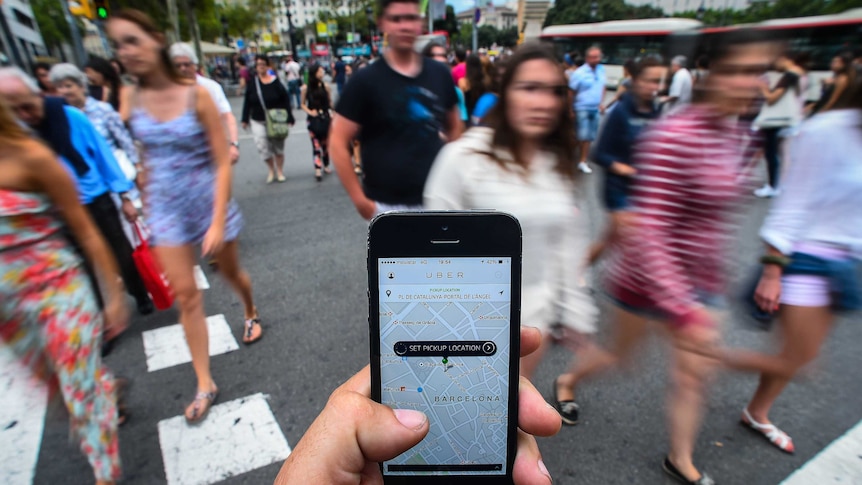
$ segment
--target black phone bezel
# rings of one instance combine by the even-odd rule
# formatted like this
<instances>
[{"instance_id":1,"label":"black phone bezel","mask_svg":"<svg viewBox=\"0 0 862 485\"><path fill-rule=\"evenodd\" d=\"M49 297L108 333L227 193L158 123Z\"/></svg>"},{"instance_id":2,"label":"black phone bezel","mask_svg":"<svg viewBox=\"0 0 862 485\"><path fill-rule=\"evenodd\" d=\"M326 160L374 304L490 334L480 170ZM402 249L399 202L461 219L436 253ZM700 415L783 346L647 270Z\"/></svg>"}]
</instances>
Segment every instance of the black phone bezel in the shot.
<instances>
[{"instance_id":1,"label":"black phone bezel","mask_svg":"<svg viewBox=\"0 0 862 485\"><path fill-rule=\"evenodd\" d=\"M512 262L511 268L510 359L509 413L506 456L506 475L435 475L411 476L383 475L385 485L445 483L456 485L468 483L474 485L511 483L517 440L518 386L520 346L521 277L522 236L520 224L511 214L493 211L424 211L420 212L390 212L377 216L369 226L367 261L368 269L369 327L372 397L377 402L381 401L380 351L379 340L379 311L378 258L510 257ZM381 473L385 472L381 463Z\"/></svg>"}]
</instances>

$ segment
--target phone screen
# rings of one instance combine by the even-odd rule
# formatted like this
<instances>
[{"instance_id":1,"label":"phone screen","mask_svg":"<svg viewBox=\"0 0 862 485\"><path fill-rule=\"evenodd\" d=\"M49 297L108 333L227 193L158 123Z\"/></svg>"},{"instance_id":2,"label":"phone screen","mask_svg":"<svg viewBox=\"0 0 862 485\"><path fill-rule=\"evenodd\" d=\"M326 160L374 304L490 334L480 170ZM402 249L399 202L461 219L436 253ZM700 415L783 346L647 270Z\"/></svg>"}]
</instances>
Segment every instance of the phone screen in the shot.
<instances>
[{"instance_id":1,"label":"phone screen","mask_svg":"<svg viewBox=\"0 0 862 485\"><path fill-rule=\"evenodd\" d=\"M512 297L512 257L378 258L380 373L381 402L393 408L420 410L429 417L430 433L414 448L383 464L384 475L416 476L421 475L506 475L508 435Z\"/></svg>"}]
</instances>

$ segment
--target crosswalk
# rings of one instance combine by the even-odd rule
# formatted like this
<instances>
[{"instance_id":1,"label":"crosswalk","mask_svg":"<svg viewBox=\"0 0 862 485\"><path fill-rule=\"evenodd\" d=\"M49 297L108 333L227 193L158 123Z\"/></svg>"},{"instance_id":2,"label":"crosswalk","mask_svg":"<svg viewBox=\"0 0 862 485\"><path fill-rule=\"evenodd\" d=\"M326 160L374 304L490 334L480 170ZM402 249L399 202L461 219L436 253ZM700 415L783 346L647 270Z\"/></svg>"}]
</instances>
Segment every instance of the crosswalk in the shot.
<instances>
[{"instance_id":1,"label":"crosswalk","mask_svg":"<svg viewBox=\"0 0 862 485\"><path fill-rule=\"evenodd\" d=\"M249 396L214 405L203 422L189 425L182 414L153 423L157 431L167 485L209 485L286 459L291 449L269 405L268 396L261 391ZM0 485L32 485L35 476L44 429L49 391L45 384L34 378L18 362L8 347L0 345L0 464ZM147 372L156 373L190 363L191 359L180 323L142 332L143 351ZM240 349L225 315L218 314L207 317L211 358ZM204 270L196 265L195 278L199 290L210 289ZM81 477L80 484L90 479Z\"/></svg>"}]
</instances>

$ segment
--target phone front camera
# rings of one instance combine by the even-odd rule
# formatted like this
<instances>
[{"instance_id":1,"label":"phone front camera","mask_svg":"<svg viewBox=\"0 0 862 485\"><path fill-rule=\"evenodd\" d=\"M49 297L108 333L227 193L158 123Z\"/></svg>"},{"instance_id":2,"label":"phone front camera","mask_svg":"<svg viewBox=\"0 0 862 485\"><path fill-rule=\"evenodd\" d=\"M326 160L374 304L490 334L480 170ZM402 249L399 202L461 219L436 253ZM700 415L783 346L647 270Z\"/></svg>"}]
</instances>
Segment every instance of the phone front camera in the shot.
<instances>
[{"instance_id":1,"label":"phone front camera","mask_svg":"<svg viewBox=\"0 0 862 485\"><path fill-rule=\"evenodd\" d=\"M449 227L444 225L445 226L441 226L441 229L444 231L448 231Z\"/></svg>"}]
</instances>

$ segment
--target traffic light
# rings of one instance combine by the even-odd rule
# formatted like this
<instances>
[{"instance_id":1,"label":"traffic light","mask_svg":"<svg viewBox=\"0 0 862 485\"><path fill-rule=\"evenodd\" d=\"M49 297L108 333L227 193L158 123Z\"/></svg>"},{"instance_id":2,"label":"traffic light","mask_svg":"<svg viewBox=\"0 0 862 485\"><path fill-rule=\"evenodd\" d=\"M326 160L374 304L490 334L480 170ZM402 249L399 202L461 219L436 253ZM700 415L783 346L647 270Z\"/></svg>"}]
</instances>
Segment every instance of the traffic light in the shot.
<instances>
[{"instance_id":1,"label":"traffic light","mask_svg":"<svg viewBox=\"0 0 862 485\"><path fill-rule=\"evenodd\" d=\"M107 19L109 11L109 6L107 0L94 0L93 5L94 3L94 8L95 14L97 19L103 20Z\"/></svg>"}]
</instances>

